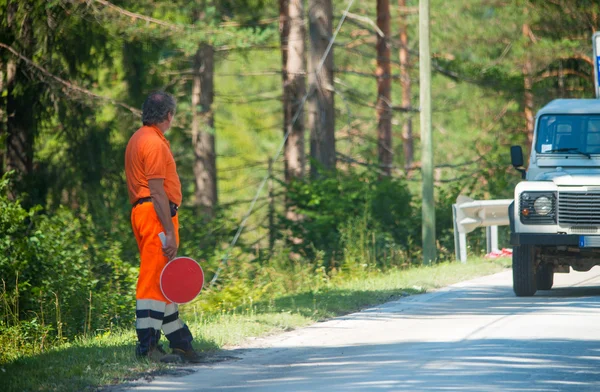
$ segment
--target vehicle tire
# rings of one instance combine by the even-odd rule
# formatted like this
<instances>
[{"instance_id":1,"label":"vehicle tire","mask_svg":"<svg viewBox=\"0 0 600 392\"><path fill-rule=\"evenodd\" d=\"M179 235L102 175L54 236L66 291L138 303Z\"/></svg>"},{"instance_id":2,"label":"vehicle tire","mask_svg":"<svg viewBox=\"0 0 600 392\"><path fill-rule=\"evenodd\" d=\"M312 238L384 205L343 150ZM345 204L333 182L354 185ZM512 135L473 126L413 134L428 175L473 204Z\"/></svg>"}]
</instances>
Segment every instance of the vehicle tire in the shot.
<instances>
[{"instance_id":1,"label":"vehicle tire","mask_svg":"<svg viewBox=\"0 0 600 392\"><path fill-rule=\"evenodd\" d=\"M514 246L512 260L513 282L513 289L517 297L533 296L537 290L535 262L535 248L529 245Z\"/></svg>"},{"instance_id":2,"label":"vehicle tire","mask_svg":"<svg viewBox=\"0 0 600 392\"><path fill-rule=\"evenodd\" d=\"M549 264L541 264L538 268L536 275L537 289L542 290L549 290L553 287L553 282L554 270L553 265Z\"/></svg>"}]
</instances>

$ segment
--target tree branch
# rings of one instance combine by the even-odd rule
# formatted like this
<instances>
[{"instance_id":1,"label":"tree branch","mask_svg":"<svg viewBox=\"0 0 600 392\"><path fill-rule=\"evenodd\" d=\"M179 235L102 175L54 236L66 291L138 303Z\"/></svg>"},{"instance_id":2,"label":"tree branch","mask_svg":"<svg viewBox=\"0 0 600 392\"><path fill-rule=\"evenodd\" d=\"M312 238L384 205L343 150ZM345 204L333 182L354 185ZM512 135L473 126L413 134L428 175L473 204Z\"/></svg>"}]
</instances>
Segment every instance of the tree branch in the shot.
<instances>
[{"instance_id":1,"label":"tree branch","mask_svg":"<svg viewBox=\"0 0 600 392\"><path fill-rule=\"evenodd\" d=\"M580 60L585 62L591 66L593 67L594 66L594 62L592 58L583 54L575 54L571 56L561 57L560 60L569 60L571 59L576 60Z\"/></svg>"},{"instance_id":2,"label":"tree branch","mask_svg":"<svg viewBox=\"0 0 600 392\"><path fill-rule=\"evenodd\" d=\"M198 26L183 24L177 24L169 22L126 10L111 3L111 2L104 0L86 0L89 2L96 2L120 14L136 20L141 20L162 26L172 30L179 31L186 29L194 29ZM218 27L240 27L262 25L267 25L278 21L278 18L267 18L269 19L260 20L256 22L248 23L244 23L229 21L220 23Z\"/></svg>"},{"instance_id":3,"label":"tree branch","mask_svg":"<svg viewBox=\"0 0 600 392\"><path fill-rule=\"evenodd\" d=\"M170 29L178 31L181 31L185 28L190 28L194 26L184 26L171 23L143 15L126 10L115 5L105 0L88 0L88 3L95 2L100 4L118 13L133 19L141 20L152 23L157 24Z\"/></svg>"},{"instance_id":4,"label":"tree branch","mask_svg":"<svg viewBox=\"0 0 600 392\"><path fill-rule=\"evenodd\" d=\"M367 17L366 16L358 15L348 12L346 17L350 20L357 20L371 25L379 36L384 37L384 34L374 21ZM358 25L362 28L363 26Z\"/></svg>"},{"instance_id":5,"label":"tree branch","mask_svg":"<svg viewBox=\"0 0 600 392\"><path fill-rule=\"evenodd\" d=\"M279 21L279 18L270 18L262 20L261 20L254 22L249 23L233 22L232 21L228 22L223 22L218 25L221 27L242 27L260 25L266 25L274 23Z\"/></svg>"},{"instance_id":6,"label":"tree branch","mask_svg":"<svg viewBox=\"0 0 600 392\"><path fill-rule=\"evenodd\" d=\"M542 80L549 78L554 78L558 77L562 75L572 75L577 76L583 79L589 79L589 75L582 72L570 69L564 69L561 71L555 70L551 71L547 71L534 78L534 82L539 82Z\"/></svg>"},{"instance_id":7,"label":"tree branch","mask_svg":"<svg viewBox=\"0 0 600 392\"><path fill-rule=\"evenodd\" d=\"M69 89L97 99L108 102L114 105L119 106L128 110L135 115L141 116L141 111L122 102L117 101L111 98L99 95L92 92L67 81L55 75L18 52L10 46L0 42L0 47L5 49L28 65L34 68L43 74Z\"/></svg>"}]
</instances>

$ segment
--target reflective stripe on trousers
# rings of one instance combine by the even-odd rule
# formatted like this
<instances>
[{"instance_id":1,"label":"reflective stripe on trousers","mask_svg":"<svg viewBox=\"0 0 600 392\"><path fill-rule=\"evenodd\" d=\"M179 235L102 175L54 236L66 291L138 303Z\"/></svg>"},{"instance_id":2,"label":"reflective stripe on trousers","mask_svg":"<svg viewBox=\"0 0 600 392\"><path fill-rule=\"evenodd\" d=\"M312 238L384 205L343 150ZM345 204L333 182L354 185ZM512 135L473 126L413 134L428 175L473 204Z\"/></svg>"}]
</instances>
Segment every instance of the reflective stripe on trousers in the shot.
<instances>
[{"instance_id":1,"label":"reflective stripe on trousers","mask_svg":"<svg viewBox=\"0 0 600 392\"><path fill-rule=\"evenodd\" d=\"M185 350L191 348L191 343L193 339L188 327L179 318L178 305L173 303L168 304L164 302L150 299L136 300L136 332L138 337L139 345L138 350L142 353L147 352L150 347L156 346L161 337L161 328L170 344L170 348L179 348Z\"/></svg>"}]
</instances>

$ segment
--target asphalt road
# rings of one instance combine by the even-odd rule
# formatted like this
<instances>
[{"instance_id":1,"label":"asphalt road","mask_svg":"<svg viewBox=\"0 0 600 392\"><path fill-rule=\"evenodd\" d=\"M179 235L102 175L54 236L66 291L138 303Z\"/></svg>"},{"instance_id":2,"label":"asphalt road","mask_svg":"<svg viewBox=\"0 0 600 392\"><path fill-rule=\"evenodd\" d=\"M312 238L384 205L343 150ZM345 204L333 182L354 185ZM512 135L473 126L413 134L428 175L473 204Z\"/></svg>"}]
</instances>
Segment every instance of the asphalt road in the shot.
<instances>
[{"instance_id":1,"label":"asphalt road","mask_svg":"<svg viewBox=\"0 0 600 392\"><path fill-rule=\"evenodd\" d=\"M224 351L221 355L232 357L221 362L182 369L188 375L160 377L136 386L135 391L468 391L600 391L600 268L596 267L587 273L555 274L555 289L541 292L530 298L516 298L512 291L511 271L462 283L428 294L408 297L357 313L272 337L255 340L242 347Z\"/></svg>"}]
</instances>

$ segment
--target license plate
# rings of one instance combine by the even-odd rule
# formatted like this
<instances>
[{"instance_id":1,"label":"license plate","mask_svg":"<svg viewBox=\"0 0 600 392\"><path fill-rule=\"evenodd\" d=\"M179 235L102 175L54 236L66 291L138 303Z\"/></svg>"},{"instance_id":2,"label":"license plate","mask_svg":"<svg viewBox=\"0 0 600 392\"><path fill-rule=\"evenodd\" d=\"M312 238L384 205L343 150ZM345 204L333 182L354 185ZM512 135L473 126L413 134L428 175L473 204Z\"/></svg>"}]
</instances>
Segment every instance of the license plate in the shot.
<instances>
[{"instance_id":1,"label":"license plate","mask_svg":"<svg viewBox=\"0 0 600 392\"><path fill-rule=\"evenodd\" d=\"M580 236L579 241L579 247L582 248L588 248L592 247L596 248L600 247L600 236Z\"/></svg>"}]
</instances>

